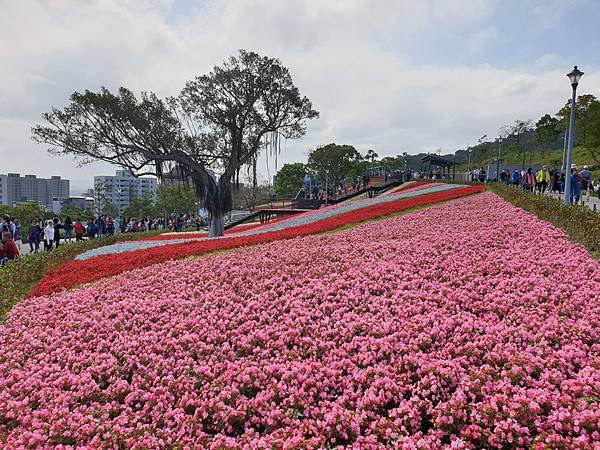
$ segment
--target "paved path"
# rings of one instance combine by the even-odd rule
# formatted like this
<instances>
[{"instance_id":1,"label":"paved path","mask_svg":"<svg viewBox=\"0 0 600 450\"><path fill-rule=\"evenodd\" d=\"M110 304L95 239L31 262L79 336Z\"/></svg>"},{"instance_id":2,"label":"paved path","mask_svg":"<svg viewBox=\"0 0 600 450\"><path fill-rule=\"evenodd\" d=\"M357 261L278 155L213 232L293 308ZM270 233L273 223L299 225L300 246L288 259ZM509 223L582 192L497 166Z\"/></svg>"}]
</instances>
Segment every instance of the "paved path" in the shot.
<instances>
[{"instance_id":1,"label":"paved path","mask_svg":"<svg viewBox=\"0 0 600 450\"><path fill-rule=\"evenodd\" d=\"M588 196L585 192L582 196L580 202L584 206L586 206L590 209L596 211L600 213L600 199L596 196L597 194L596 192L592 192ZM561 194L547 192L546 195L563 200L565 195Z\"/></svg>"}]
</instances>

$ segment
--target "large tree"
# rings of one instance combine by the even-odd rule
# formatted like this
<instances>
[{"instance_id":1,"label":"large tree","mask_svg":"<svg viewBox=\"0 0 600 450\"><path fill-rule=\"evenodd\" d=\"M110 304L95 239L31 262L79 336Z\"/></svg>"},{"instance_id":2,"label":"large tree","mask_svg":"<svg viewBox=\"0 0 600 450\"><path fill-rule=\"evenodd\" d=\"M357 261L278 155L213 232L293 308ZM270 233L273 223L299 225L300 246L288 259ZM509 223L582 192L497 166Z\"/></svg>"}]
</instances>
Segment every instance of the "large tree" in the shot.
<instances>
[{"instance_id":1,"label":"large tree","mask_svg":"<svg viewBox=\"0 0 600 450\"><path fill-rule=\"evenodd\" d=\"M583 144L596 163L600 163L600 102L598 102L590 108L589 115L590 126L588 128Z\"/></svg>"},{"instance_id":2,"label":"large tree","mask_svg":"<svg viewBox=\"0 0 600 450\"><path fill-rule=\"evenodd\" d=\"M321 180L325 180L328 176L331 185L336 185L342 182L351 170L355 163L362 161L362 157L358 151L351 145L339 145L332 143L312 150L308 156L307 167L314 173L318 175Z\"/></svg>"},{"instance_id":3,"label":"large tree","mask_svg":"<svg viewBox=\"0 0 600 450\"><path fill-rule=\"evenodd\" d=\"M173 213L178 214L197 214L197 209L195 192L190 184L178 184L173 186L163 186L161 185L157 192L157 196L155 205L157 210L164 215L169 215Z\"/></svg>"},{"instance_id":4,"label":"large tree","mask_svg":"<svg viewBox=\"0 0 600 450\"><path fill-rule=\"evenodd\" d=\"M209 213L211 236L223 235L223 216L232 209L231 182L242 166L252 163L270 134L275 133L291 140L304 136L307 120L318 116L308 98L302 96L292 80L289 70L276 59L241 50L237 57L232 57L209 73L187 83L178 98L162 100L152 93L143 93L139 101L129 89L120 88L117 95L104 88L97 92L74 93L68 106L61 110L55 109L43 116L47 123L32 127L34 141L51 145L50 151L59 154L73 155L83 163L100 160L119 165L135 175L155 175L161 177L176 170L184 180L194 184L200 202Z\"/></svg>"},{"instance_id":5,"label":"large tree","mask_svg":"<svg viewBox=\"0 0 600 450\"><path fill-rule=\"evenodd\" d=\"M594 95L588 94L578 96L575 109L575 143L585 146L595 162L600 162L600 122L600 102ZM568 129L570 116L571 103L570 99L557 113L561 128Z\"/></svg>"},{"instance_id":6,"label":"large tree","mask_svg":"<svg viewBox=\"0 0 600 450\"><path fill-rule=\"evenodd\" d=\"M542 159L545 155L545 151L549 149L552 144L560 134L559 123L558 119L547 114L545 114L536 122L535 135L535 140L540 146Z\"/></svg>"},{"instance_id":7,"label":"large tree","mask_svg":"<svg viewBox=\"0 0 600 450\"><path fill-rule=\"evenodd\" d=\"M517 151L522 163L522 167L525 168L525 159L527 150L526 146L526 142L528 134L532 131L533 127L531 120L515 120L514 124L509 128L509 133L517 138L516 147L517 145Z\"/></svg>"},{"instance_id":8,"label":"large tree","mask_svg":"<svg viewBox=\"0 0 600 450\"><path fill-rule=\"evenodd\" d=\"M294 195L299 191L303 184L305 175L307 174L306 166L302 163L292 163L290 164L286 164L277 172L274 185L275 191L278 195Z\"/></svg>"},{"instance_id":9,"label":"large tree","mask_svg":"<svg viewBox=\"0 0 600 450\"><path fill-rule=\"evenodd\" d=\"M136 218L153 217L157 215L157 211L155 203L155 197L153 193L149 192L144 192L141 196L133 198L128 206L123 213L127 218L136 217Z\"/></svg>"}]
</instances>

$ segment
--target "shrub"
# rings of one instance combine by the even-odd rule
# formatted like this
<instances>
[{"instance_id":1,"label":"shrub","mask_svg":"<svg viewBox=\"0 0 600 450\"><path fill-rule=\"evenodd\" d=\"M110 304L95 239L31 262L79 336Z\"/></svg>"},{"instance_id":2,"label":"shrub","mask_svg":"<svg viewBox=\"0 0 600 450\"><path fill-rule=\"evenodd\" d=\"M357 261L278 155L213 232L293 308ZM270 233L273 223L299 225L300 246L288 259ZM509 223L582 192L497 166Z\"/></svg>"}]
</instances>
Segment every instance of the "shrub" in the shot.
<instances>
[{"instance_id":1,"label":"shrub","mask_svg":"<svg viewBox=\"0 0 600 450\"><path fill-rule=\"evenodd\" d=\"M592 211L585 207L577 205L566 205L559 200L546 196L541 196L513 187L495 183L488 184L488 189L515 205L564 230L572 240L585 246L594 258L600 260L600 214Z\"/></svg>"}]
</instances>

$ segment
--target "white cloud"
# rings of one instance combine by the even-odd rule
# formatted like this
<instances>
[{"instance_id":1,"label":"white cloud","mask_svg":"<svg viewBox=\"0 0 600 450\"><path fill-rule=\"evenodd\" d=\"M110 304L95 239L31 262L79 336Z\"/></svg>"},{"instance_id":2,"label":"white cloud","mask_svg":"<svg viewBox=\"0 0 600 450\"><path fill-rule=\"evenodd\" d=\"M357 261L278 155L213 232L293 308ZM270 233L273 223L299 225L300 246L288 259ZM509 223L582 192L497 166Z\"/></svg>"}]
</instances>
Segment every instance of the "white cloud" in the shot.
<instances>
[{"instance_id":1,"label":"white cloud","mask_svg":"<svg viewBox=\"0 0 600 450\"><path fill-rule=\"evenodd\" d=\"M489 42L495 39L499 36L497 29L493 26L489 26L471 34L467 40L467 46L471 52L480 52L485 49Z\"/></svg>"},{"instance_id":2,"label":"white cloud","mask_svg":"<svg viewBox=\"0 0 600 450\"><path fill-rule=\"evenodd\" d=\"M321 113L321 119L310 123L305 140L288 143L282 162L304 160L308 148L333 141L353 144L362 150L373 148L381 155L441 149L452 151L485 132L492 137L502 124L556 110L565 98L564 75L537 63L530 72L488 65L418 65L405 56L402 45L419 46L420 39L434 37L438 27L463 38L465 51L481 51L487 43L497 38L496 28L488 23L495 11L490 1L398 1L388 0L302 1L252 0L209 1L184 11L177 0L136 1L100 0L86 2L67 0L53 2L24 0L4 4L0 24L0 43L0 55L4 70L0 72L0 172L15 171L70 176L79 187L90 183L92 175L112 170L103 165L79 169L67 158L50 158L43 147L31 143L28 130L50 107L65 105L72 91L124 85L136 91L151 90L162 96L176 95L188 79L205 72L242 47L280 58L290 69L296 83ZM381 44L390 37L403 44L394 49ZM600 79L586 74L588 86L599 88Z\"/></svg>"}]
</instances>

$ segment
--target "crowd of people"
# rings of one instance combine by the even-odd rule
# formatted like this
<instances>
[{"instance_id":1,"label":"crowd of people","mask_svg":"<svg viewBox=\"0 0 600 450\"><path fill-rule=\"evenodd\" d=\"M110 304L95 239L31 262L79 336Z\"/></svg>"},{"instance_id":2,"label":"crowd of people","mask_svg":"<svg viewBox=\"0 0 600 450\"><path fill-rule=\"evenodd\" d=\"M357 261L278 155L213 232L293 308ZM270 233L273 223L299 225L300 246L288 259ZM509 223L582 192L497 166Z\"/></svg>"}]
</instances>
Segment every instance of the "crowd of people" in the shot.
<instances>
[{"instance_id":1,"label":"crowd of people","mask_svg":"<svg viewBox=\"0 0 600 450\"><path fill-rule=\"evenodd\" d=\"M348 193L357 192L368 188L371 181L369 175L363 175L362 177L358 177L352 181L352 186L349 187L341 183L337 185L326 186L316 185L310 189L306 189L304 185L296 195L296 199L307 200L315 200L336 199L340 197L348 195ZM384 182L388 181L388 175L385 175Z\"/></svg>"},{"instance_id":2,"label":"crowd of people","mask_svg":"<svg viewBox=\"0 0 600 450\"><path fill-rule=\"evenodd\" d=\"M564 193L567 180L566 171L546 166L543 166L536 172L531 168L521 170L515 169L512 174L508 169L501 172L500 177L501 182L507 184L511 184L524 190L541 194L548 192L558 193L560 194ZM571 192L575 202L579 202L583 191L597 192L600 186L597 180L595 185L592 178L592 173L587 165L583 165L583 170L580 171L577 165L573 164L570 171L569 181Z\"/></svg>"},{"instance_id":3,"label":"crowd of people","mask_svg":"<svg viewBox=\"0 0 600 450\"><path fill-rule=\"evenodd\" d=\"M45 220L38 218L32 219L27 230L27 239L30 254L39 253L41 249L47 252L59 247L62 242L80 241L86 239L96 239L114 235L116 233L130 233L169 229L176 232L181 232L187 226L195 227L197 232L205 223L202 218L185 215L174 216L168 219L160 218L135 218L101 216L82 220L79 216L73 220L67 215L63 221L57 215L51 219ZM0 246L0 267L8 261L15 260L21 255L23 243L23 232L19 218L4 215L2 219Z\"/></svg>"}]
</instances>

